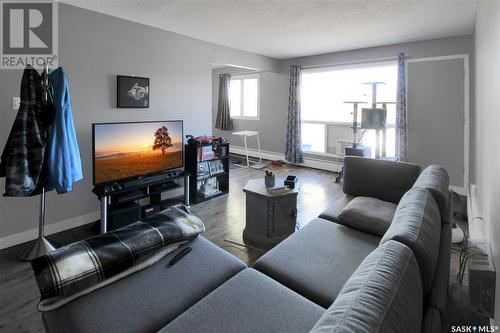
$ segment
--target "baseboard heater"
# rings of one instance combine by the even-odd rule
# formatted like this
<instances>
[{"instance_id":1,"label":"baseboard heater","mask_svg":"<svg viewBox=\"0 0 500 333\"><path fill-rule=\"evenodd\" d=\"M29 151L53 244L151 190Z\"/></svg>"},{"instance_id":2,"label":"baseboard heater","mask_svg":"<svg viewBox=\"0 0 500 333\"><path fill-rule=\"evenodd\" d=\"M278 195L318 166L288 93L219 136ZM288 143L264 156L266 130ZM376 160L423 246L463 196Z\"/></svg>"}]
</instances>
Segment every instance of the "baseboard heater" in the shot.
<instances>
[{"instance_id":1,"label":"baseboard heater","mask_svg":"<svg viewBox=\"0 0 500 333\"><path fill-rule=\"evenodd\" d=\"M483 316L490 318L494 318L495 308L495 299L496 273L494 264L489 245L486 240L476 240L472 241L469 241L468 249L474 249L478 253L469 254L470 258L468 262L468 290L470 305L473 311Z\"/></svg>"},{"instance_id":2,"label":"baseboard heater","mask_svg":"<svg viewBox=\"0 0 500 333\"><path fill-rule=\"evenodd\" d=\"M468 263L468 290L470 305L474 311L486 317L493 318L495 311L495 298L496 272L490 247L488 242L484 236L484 220L480 211L477 194L477 186L474 184L470 184L467 195L467 214L469 234L468 248L471 253Z\"/></svg>"}]
</instances>

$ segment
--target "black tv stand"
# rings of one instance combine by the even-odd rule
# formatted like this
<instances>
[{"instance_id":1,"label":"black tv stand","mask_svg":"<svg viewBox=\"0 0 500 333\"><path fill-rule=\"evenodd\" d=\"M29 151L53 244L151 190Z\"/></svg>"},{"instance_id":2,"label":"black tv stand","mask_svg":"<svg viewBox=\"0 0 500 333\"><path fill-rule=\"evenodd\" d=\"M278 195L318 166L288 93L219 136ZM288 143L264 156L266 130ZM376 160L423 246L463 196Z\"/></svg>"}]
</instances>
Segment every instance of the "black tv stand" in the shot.
<instances>
[{"instance_id":1,"label":"black tv stand","mask_svg":"<svg viewBox=\"0 0 500 333\"><path fill-rule=\"evenodd\" d=\"M189 206L189 186L184 186L189 183L189 174L181 170L177 170L160 174L150 176L146 176L126 182L119 182L97 186L93 188L93 193L97 195L100 201L101 229L101 233L105 233L109 230L116 229L125 225L142 219L167 207L181 202ZM163 200L162 193L178 189L182 189L183 195Z\"/></svg>"}]
</instances>

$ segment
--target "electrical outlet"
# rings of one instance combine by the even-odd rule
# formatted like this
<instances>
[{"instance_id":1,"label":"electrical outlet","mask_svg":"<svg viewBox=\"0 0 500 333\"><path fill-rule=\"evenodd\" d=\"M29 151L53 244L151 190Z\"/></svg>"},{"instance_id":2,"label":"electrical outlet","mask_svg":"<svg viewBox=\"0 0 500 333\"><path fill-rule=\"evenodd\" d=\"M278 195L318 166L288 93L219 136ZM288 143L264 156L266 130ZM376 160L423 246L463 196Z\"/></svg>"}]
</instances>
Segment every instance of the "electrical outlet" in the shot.
<instances>
[{"instance_id":1,"label":"electrical outlet","mask_svg":"<svg viewBox=\"0 0 500 333\"><path fill-rule=\"evenodd\" d=\"M20 104L21 102L20 97L13 97L12 106L14 110L18 110L20 108Z\"/></svg>"}]
</instances>

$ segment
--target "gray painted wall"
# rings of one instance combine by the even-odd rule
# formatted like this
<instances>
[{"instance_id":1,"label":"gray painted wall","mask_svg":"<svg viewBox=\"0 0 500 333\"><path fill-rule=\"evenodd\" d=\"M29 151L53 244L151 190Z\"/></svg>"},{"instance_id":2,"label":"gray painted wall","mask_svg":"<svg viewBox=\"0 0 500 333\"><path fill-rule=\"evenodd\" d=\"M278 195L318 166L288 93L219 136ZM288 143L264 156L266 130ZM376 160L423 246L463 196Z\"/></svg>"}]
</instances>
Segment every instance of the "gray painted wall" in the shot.
<instances>
[{"instance_id":1,"label":"gray painted wall","mask_svg":"<svg viewBox=\"0 0 500 333\"><path fill-rule=\"evenodd\" d=\"M450 179L450 185L464 187L464 174L465 170L464 157L465 134L464 129L465 100L464 91L465 87L464 76L464 60L460 58L434 61L410 62L408 68L407 88L409 91L407 101L407 108L408 142L407 151L408 161L419 164L423 167L433 164L440 165L447 169Z\"/></svg>"},{"instance_id":2,"label":"gray painted wall","mask_svg":"<svg viewBox=\"0 0 500 333\"><path fill-rule=\"evenodd\" d=\"M471 159L471 166L475 165L475 178L477 182L477 187L479 204L485 223L483 230L491 245L497 273L496 284L496 310L495 317L497 324L500 320L500 215L500 180L499 176L500 164L499 144L500 140L500 46L500 2L479 2L476 19L475 34L475 52L476 56L475 69L477 82L475 92L476 96L475 131L475 146L470 147L477 152L474 159Z\"/></svg>"},{"instance_id":3,"label":"gray painted wall","mask_svg":"<svg viewBox=\"0 0 500 333\"><path fill-rule=\"evenodd\" d=\"M288 71L289 66L293 64L304 66L333 65L346 63L360 62L364 61L390 57L396 57L400 52L404 52L409 58L417 58L439 56L466 53L472 53L473 49L473 40L472 36L462 36L456 37L436 39L416 42L405 43L340 52L299 58L289 59L282 62L282 72Z\"/></svg>"},{"instance_id":4,"label":"gray painted wall","mask_svg":"<svg viewBox=\"0 0 500 333\"><path fill-rule=\"evenodd\" d=\"M76 185L72 193L60 195L49 193L47 197L47 224L87 215L98 210L98 201L92 193L91 122L173 119L183 119L185 123L185 133L210 133L212 128L211 109L211 86L212 82L211 63L231 63L269 71L279 71L279 62L274 59L212 44L154 28L63 4L59 5L59 61L69 74L73 105L73 112L82 156L85 179ZM38 198L0 198L0 238L36 228L38 224ZM151 77L150 109L116 109L116 74ZM3 148L17 112L11 106L13 96L19 96L20 83L22 72L17 70L1 70L0 75L0 146ZM0 184L3 193L4 181L2 177Z\"/></svg>"}]
</instances>

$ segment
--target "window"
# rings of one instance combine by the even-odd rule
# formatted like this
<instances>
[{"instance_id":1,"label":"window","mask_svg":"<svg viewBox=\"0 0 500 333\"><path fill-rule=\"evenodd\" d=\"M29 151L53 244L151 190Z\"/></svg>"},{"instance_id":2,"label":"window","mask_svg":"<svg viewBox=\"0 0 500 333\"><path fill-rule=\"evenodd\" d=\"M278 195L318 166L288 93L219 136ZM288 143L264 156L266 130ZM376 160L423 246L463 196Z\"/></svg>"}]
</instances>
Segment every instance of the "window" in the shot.
<instances>
[{"instance_id":1,"label":"window","mask_svg":"<svg viewBox=\"0 0 500 333\"><path fill-rule=\"evenodd\" d=\"M325 137L326 139L325 127L323 124L307 123L302 124L301 132L302 138L307 138L307 141L302 143L303 150L313 152L325 152L326 146Z\"/></svg>"},{"instance_id":2,"label":"window","mask_svg":"<svg viewBox=\"0 0 500 333\"><path fill-rule=\"evenodd\" d=\"M239 75L231 77L230 88L230 113L232 118L259 119L259 78L258 74L252 74L250 75Z\"/></svg>"},{"instance_id":3,"label":"window","mask_svg":"<svg viewBox=\"0 0 500 333\"><path fill-rule=\"evenodd\" d=\"M353 105L345 102L350 101L363 101L367 104L359 104L358 123L361 119L361 108L371 107L372 95L372 86L362 83L375 81L386 83L377 86L377 102L396 102L397 74L397 66L395 62L373 63L360 65L342 66L305 70L302 73L301 99L302 121L302 138L303 148L305 152L342 154L342 142L352 142ZM395 156L395 104L387 104L387 125L385 145L386 156ZM372 151L372 157L375 153L376 139L375 131L367 130L362 138L361 144L370 146ZM380 103L376 107L383 107Z\"/></svg>"}]
</instances>

